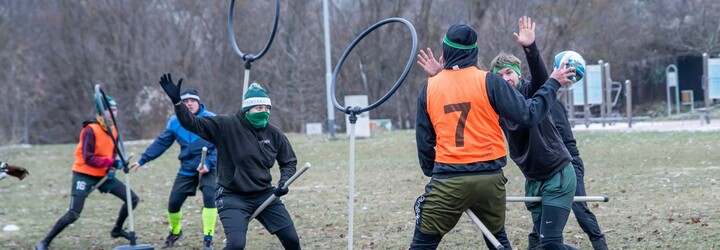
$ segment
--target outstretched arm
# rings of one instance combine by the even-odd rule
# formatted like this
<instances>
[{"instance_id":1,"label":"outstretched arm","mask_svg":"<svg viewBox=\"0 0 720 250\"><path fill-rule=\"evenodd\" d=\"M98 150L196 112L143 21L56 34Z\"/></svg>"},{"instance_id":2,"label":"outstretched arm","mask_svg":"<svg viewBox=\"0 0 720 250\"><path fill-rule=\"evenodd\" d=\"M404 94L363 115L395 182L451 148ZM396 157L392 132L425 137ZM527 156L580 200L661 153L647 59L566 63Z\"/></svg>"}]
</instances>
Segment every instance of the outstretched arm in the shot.
<instances>
[{"instance_id":1,"label":"outstretched arm","mask_svg":"<svg viewBox=\"0 0 720 250\"><path fill-rule=\"evenodd\" d=\"M170 123L169 121L165 131L163 131L143 153L140 160L136 163L141 166L148 162L152 161L163 154L167 149L171 147L175 139L175 135L170 128Z\"/></svg>"},{"instance_id":2,"label":"outstretched arm","mask_svg":"<svg viewBox=\"0 0 720 250\"><path fill-rule=\"evenodd\" d=\"M516 40L523 48L530 71L531 78L531 82L529 86L528 96L532 96L537 91L541 88L548 78L548 72L540 55L535 38L535 30L536 24L528 16L524 16L518 20L518 32L514 34Z\"/></svg>"},{"instance_id":3,"label":"outstretched arm","mask_svg":"<svg viewBox=\"0 0 720 250\"><path fill-rule=\"evenodd\" d=\"M492 106L498 115L518 124L528 127L537 125L547 114L554 103L555 105L557 91L561 85L569 85L571 82L567 77L574 75L573 68L565 69L561 67L553 72L550 78L531 98L526 100L517 90L511 87L501 78L497 75L493 74L488 74L486 78L488 98Z\"/></svg>"},{"instance_id":4,"label":"outstretched arm","mask_svg":"<svg viewBox=\"0 0 720 250\"><path fill-rule=\"evenodd\" d=\"M183 79L180 79L177 85L173 83L170 73L163 75L159 83L172 102L173 102L176 115L181 125L188 130L198 135L202 138L214 144L216 141L216 131L219 131L218 119L221 119L217 116L209 117L198 117L191 113L183 103L180 98L180 90Z\"/></svg>"}]
</instances>

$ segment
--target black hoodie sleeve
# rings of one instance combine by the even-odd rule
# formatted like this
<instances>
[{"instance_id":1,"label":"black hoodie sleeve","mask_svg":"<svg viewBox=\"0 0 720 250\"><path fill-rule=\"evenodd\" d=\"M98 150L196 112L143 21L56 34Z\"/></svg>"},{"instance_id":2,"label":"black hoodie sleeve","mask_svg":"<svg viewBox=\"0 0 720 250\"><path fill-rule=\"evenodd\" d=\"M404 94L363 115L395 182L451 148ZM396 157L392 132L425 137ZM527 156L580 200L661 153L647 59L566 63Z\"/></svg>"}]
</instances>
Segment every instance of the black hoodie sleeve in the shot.
<instances>
[{"instance_id":1,"label":"black hoodie sleeve","mask_svg":"<svg viewBox=\"0 0 720 250\"><path fill-rule=\"evenodd\" d=\"M174 105L175 112L178 119L183 128L187 129L187 130L196 134L207 141L211 143L216 144L216 139L218 138L221 126L220 125L220 120L223 116L207 116L199 117L191 113L183 103L179 105Z\"/></svg>"},{"instance_id":2,"label":"black hoodie sleeve","mask_svg":"<svg viewBox=\"0 0 720 250\"><path fill-rule=\"evenodd\" d=\"M539 51L535 42L529 46L523 48L530 71L531 79L530 85L526 87L530 89L527 96L531 96L540 89L549 77L549 75L546 68Z\"/></svg>"},{"instance_id":3,"label":"black hoodie sleeve","mask_svg":"<svg viewBox=\"0 0 720 250\"><path fill-rule=\"evenodd\" d=\"M436 153L435 151L436 141L436 134L428 113L427 112L427 81L421 86L421 91L418 98L416 116L416 142L419 160L422 171L425 176L431 177L434 166Z\"/></svg>"},{"instance_id":4,"label":"black hoodie sleeve","mask_svg":"<svg viewBox=\"0 0 720 250\"><path fill-rule=\"evenodd\" d=\"M550 78L531 98L526 100L517 90L496 74L487 74L486 81L486 89L490 103L498 115L523 126L530 127L537 125L549 112L556 99L557 92L560 86L559 82L554 79Z\"/></svg>"},{"instance_id":5,"label":"black hoodie sleeve","mask_svg":"<svg viewBox=\"0 0 720 250\"><path fill-rule=\"evenodd\" d=\"M288 180L294 175L296 171L297 159L294 151L290 143L287 138L283 133L278 131L275 138L277 141L277 147L278 153L276 157L279 166L280 174L280 178L278 184L284 183Z\"/></svg>"},{"instance_id":6,"label":"black hoodie sleeve","mask_svg":"<svg viewBox=\"0 0 720 250\"><path fill-rule=\"evenodd\" d=\"M576 141L572 132L572 128L569 122L567 113L568 112L563 103L558 100L551 110L551 116L554 124L562 139L564 144L568 150L571 156L578 156L579 154Z\"/></svg>"}]
</instances>

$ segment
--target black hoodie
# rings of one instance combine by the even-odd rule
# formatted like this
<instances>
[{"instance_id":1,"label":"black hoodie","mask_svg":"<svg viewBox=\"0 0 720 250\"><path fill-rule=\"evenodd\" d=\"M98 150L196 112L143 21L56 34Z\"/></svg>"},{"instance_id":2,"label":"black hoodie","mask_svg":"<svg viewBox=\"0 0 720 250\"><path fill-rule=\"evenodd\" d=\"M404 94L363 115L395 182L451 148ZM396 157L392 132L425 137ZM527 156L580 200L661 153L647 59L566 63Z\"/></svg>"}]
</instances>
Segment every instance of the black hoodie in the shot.
<instances>
[{"instance_id":1,"label":"black hoodie","mask_svg":"<svg viewBox=\"0 0 720 250\"><path fill-rule=\"evenodd\" d=\"M175 111L178 119L183 127L215 145L217 153L218 184L227 190L237 193L249 195L264 191L273 188L270 170L277 160L281 175L279 183L287 181L296 171L297 160L294 151L287 138L278 128L269 123L263 129L254 129L240 109L236 114L221 115L210 117L199 117L191 114L185 105L175 105Z\"/></svg>"},{"instance_id":2,"label":"black hoodie","mask_svg":"<svg viewBox=\"0 0 720 250\"><path fill-rule=\"evenodd\" d=\"M570 163L571 157L561 138L559 133L552 120L552 114L542 119L538 124L531 126L525 126L504 118L499 119L502 128L505 133L509 148L510 156L519 167L526 178L533 181L544 180L551 177ZM544 82L548 79L548 74L535 43L524 49L531 73L531 82L523 80L519 90L525 98L530 98L542 87ZM557 101L555 100L548 104L551 108L557 105Z\"/></svg>"}]
</instances>

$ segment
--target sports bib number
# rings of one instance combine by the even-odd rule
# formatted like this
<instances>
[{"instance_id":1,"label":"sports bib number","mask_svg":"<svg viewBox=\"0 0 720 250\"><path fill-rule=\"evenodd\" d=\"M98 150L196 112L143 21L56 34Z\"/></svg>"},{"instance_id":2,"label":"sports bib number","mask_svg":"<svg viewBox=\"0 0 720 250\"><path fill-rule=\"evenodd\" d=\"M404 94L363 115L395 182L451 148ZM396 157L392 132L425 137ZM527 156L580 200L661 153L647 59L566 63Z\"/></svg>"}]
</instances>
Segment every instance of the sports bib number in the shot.
<instances>
[{"instance_id":1,"label":"sports bib number","mask_svg":"<svg viewBox=\"0 0 720 250\"><path fill-rule=\"evenodd\" d=\"M444 110L445 114L456 112L461 112L460 115L456 129L455 137L456 147L464 147L464 130L465 124L471 108L471 102L465 102L463 103L449 104L444 106Z\"/></svg>"}]
</instances>

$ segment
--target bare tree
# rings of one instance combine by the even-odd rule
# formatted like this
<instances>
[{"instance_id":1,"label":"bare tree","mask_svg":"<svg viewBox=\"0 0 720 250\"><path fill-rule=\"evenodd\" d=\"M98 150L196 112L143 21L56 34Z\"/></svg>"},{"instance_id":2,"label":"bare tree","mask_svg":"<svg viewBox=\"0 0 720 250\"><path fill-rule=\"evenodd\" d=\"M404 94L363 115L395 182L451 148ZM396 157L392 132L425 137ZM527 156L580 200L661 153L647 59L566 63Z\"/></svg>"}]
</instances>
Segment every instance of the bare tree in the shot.
<instances>
[{"instance_id":1,"label":"bare tree","mask_svg":"<svg viewBox=\"0 0 720 250\"><path fill-rule=\"evenodd\" d=\"M233 51L227 30L229 2L112 0L84 1L48 0L0 1L0 105L11 108L0 109L0 144L17 143L61 143L75 141L83 120L92 119L96 113L92 98L93 85L99 84L121 104L120 123L126 139L151 138L161 131L173 108L156 82L162 73L172 73L175 79L185 78L184 86L198 89L207 108L217 113L232 113L240 109L244 63ZM570 49L579 51L590 64L601 59L611 63L613 78L632 80L638 91L633 92L635 103L652 105L664 99L662 69L679 54L717 53L720 49L720 21L716 14L720 9L720 2L707 0L671 1L588 1L572 0L452 1L448 0L396 1L373 0L347 1L331 1L332 66L355 37L372 24L389 17L401 17L410 21L418 32L419 48L432 48L440 57L442 35L453 23L466 23L478 30L479 66L484 69L501 50L518 55L522 53L512 37L521 16L528 15L538 23L537 40L546 63L558 51ZM250 78L268 88L275 105L271 121L290 133L303 131L305 123L326 121L321 2L281 0L280 24L275 40L265 57L253 63ZM370 101L377 100L391 88L404 68L410 49L410 35L401 24L392 24L381 27L366 37L349 56L338 76L335 96L342 101L344 95L368 94ZM238 46L249 53L257 53L266 42L272 23L275 1L236 1L234 25ZM415 104L420 86L428 77L414 65L403 85L387 103L372 111L372 118L391 118L396 128L412 128L415 114ZM342 118L336 124L343 126Z\"/></svg>"}]
</instances>

